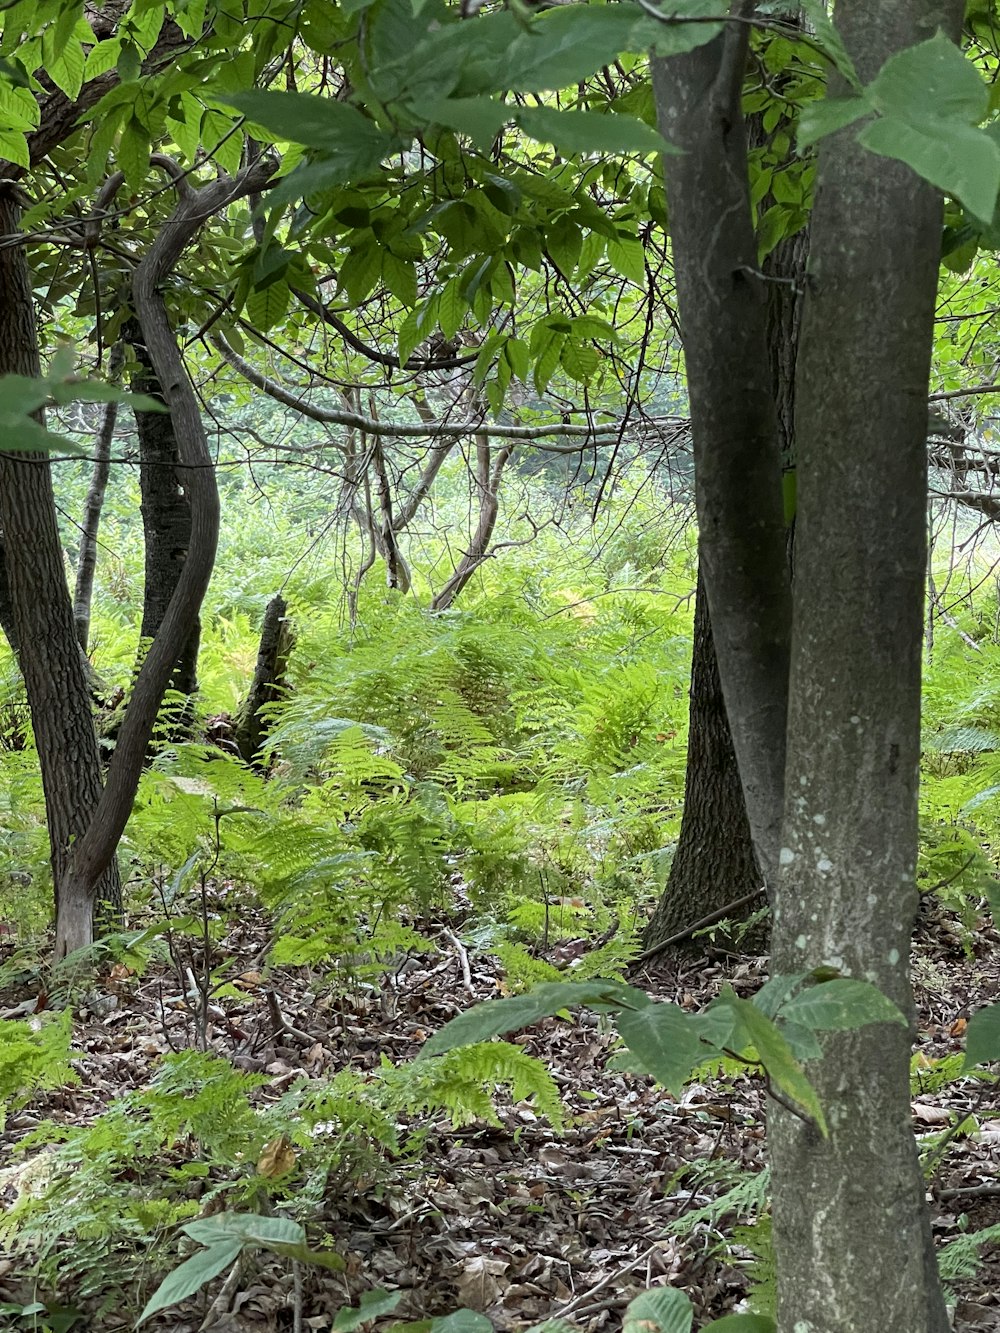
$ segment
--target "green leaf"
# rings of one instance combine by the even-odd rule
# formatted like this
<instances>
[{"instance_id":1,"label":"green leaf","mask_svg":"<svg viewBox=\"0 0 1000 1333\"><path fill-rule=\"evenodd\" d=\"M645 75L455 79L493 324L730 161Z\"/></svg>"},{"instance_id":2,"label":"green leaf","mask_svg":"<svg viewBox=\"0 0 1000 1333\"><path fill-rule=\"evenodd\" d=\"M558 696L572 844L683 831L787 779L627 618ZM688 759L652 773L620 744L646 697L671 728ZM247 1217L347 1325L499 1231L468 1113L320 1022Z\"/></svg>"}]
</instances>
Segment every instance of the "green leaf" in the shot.
<instances>
[{"instance_id":1,"label":"green leaf","mask_svg":"<svg viewBox=\"0 0 1000 1333\"><path fill-rule=\"evenodd\" d=\"M579 153L673 153L678 151L668 144L657 130L631 115L573 110L564 111L550 107L519 108L514 115L515 122L532 138L553 144L561 153L568 155Z\"/></svg>"},{"instance_id":2,"label":"green leaf","mask_svg":"<svg viewBox=\"0 0 1000 1333\"><path fill-rule=\"evenodd\" d=\"M379 1288L362 1293L358 1307L344 1307L338 1312L333 1321L332 1326L334 1333L353 1333L361 1324L392 1312L401 1301L403 1293L399 1291L392 1292Z\"/></svg>"},{"instance_id":3,"label":"green leaf","mask_svg":"<svg viewBox=\"0 0 1000 1333\"><path fill-rule=\"evenodd\" d=\"M84 77L88 81L115 68L121 51L122 44L121 39L116 37L102 40L92 47L87 56L84 69Z\"/></svg>"},{"instance_id":4,"label":"green leaf","mask_svg":"<svg viewBox=\"0 0 1000 1333\"><path fill-rule=\"evenodd\" d=\"M382 254L382 277L390 292L397 297L404 306L411 308L417 303L417 278L415 265L411 262L401 259L386 249Z\"/></svg>"},{"instance_id":5,"label":"green leaf","mask_svg":"<svg viewBox=\"0 0 1000 1333\"><path fill-rule=\"evenodd\" d=\"M117 71L122 83L137 82L141 74L141 56L135 44L130 41L125 41L121 47L117 63Z\"/></svg>"},{"instance_id":6,"label":"green leaf","mask_svg":"<svg viewBox=\"0 0 1000 1333\"><path fill-rule=\"evenodd\" d=\"M5 128L0 130L0 158L28 169L31 164L25 133Z\"/></svg>"},{"instance_id":7,"label":"green leaf","mask_svg":"<svg viewBox=\"0 0 1000 1333\"><path fill-rule=\"evenodd\" d=\"M963 1071L969 1070L980 1064L986 1064L1000 1061L1000 1004L994 1004L978 1010L970 1018L966 1034L966 1050Z\"/></svg>"},{"instance_id":8,"label":"green leaf","mask_svg":"<svg viewBox=\"0 0 1000 1333\"><path fill-rule=\"evenodd\" d=\"M957 199L979 219L987 222L992 218L1000 189L1000 148L986 132L954 120L944 121L928 119L918 124L893 116L884 116L861 129L858 137L860 142L872 152L904 162L928 182Z\"/></svg>"},{"instance_id":9,"label":"green leaf","mask_svg":"<svg viewBox=\"0 0 1000 1333\"><path fill-rule=\"evenodd\" d=\"M897 52L887 60L865 92L871 106L883 114L923 123L930 119L953 120L967 124L978 124L987 116L989 92L975 65L939 30L931 39Z\"/></svg>"},{"instance_id":10,"label":"green leaf","mask_svg":"<svg viewBox=\"0 0 1000 1333\"><path fill-rule=\"evenodd\" d=\"M595 348L567 339L561 350L560 359L561 365L571 379L584 384L589 383L600 366L601 358L600 354Z\"/></svg>"},{"instance_id":11,"label":"green leaf","mask_svg":"<svg viewBox=\"0 0 1000 1333\"><path fill-rule=\"evenodd\" d=\"M827 0L801 0L802 6L809 21L812 33L823 49L824 53L848 84L856 90L860 92L861 83L841 36L830 16Z\"/></svg>"},{"instance_id":12,"label":"green leaf","mask_svg":"<svg viewBox=\"0 0 1000 1333\"><path fill-rule=\"evenodd\" d=\"M858 95L844 98L826 98L808 103L801 109L796 135L799 152L803 151L825 136L840 130L869 114L870 108L866 100Z\"/></svg>"},{"instance_id":13,"label":"green leaf","mask_svg":"<svg viewBox=\"0 0 1000 1333\"><path fill-rule=\"evenodd\" d=\"M219 1242L195 1253L165 1278L144 1308L137 1322L141 1324L154 1314L188 1298L221 1273L233 1263L243 1248L243 1242L237 1238Z\"/></svg>"},{"instance_id":14,"label":"green leaf","mask_svg":"<svg viewBox=\"0 0 1000 1333\"><path fill-rule=\"evenodd\" d=\"M491 1321L483 1314L462 1308L446 1316L433 1319L434 1333L493 1333L493 1327Z\"/></svg>"},{"instance_id":15,"label":"green leaf","mask_svg":"<svg viewBox=\"0 0 1000 1333\"><path fill-rule=\"evenodd\" d=\"M906 1019L895 1004L875 986L863 980L848 978L838 978L817 985L807 986L780 1006L780 1014L783 1019L801 1024L815 1031L849 1030L874 1023L887 1022L906 1025Z\"/></svg>"},{"instance_id":16,"label":"green leaf","mask_svg":"<svg viewBox=\"0 0 1000 1333\"><path fill-rule=\"evenodd\" d=\"M417 1058L421 1059L466 1045L477 1043L533 1024L544 1018L557 1014L571 1005L586 1005L603 1009L638 1008L650 1004L649 998L641 991L615 981L582 981L544 984L525 994L479 1004L459 1015L426 1042Z\"/></svg>"},{"instance_id":17,"label":"green leaf","mask_svg":"<svg viewBox=\"0 0 1000 1333\"><path fill-rule=\"evenodd\" d=\"M145 181L149 167L150 148L148 132L136 116L131 115L125 125L120 138L117 153L117 161L125 176L126 182L132 190L138 190Z\"/></svg>"},{"instance_id":18,"label":"green leaf","mask_svg":"<svg viewBox=\"0 0 1000 1333\"><path fill-rule=\"evenodd\" d=\"M625 1312L623 1323L623 1333L688 1333L692 1326L693 1312L690 1300L684 1292L669 1286L644 1291L630 1303Z\"/></svg>"},{"instance_id":19,"label":"green leaf","mask_svg":"<svg viewBox=\"0 0 1000 1333\"><path fill-rule=\"evenodd\" d=\"M499 132L512 118L514 109L489 97L478 97L421 99L410 103L410 109L428 123L444 126L468 136L481 151L488 151Z\"/></svg>"},{"instance_id":20,"label":"green leaf","mask_svg":"<svg viewBox=\"0 0 1000 1333\"><path fill-rule=\"evenodd\" d=\"M607 258L612 267L617 272L638 285L644 286L646 280L644 254L642 246L638 239L629 237L619 237L607 241Z\"/></svg>"},{"instance_id":21,"label":"green leaf","mask_svg":"<svg viewBox=\"0 0 1000 1333\"><path fill-rule=\"evenodd\" d=\"M556 91L577 84L616 59L621 52L630 49L631 33L636 21L636 10L630 5L567 4L558 6L544 13L510 45L504 69L504 86L522 92Z\"/></svg>"},{"instance_id":22,"label":"green leaf","mask_svg":"<svg viewBox=\"0 0 1000 1333\"><path fill-rule=\"evenodd\" d=\"M258 288L253 290L247 299L246 310L251 321L260 332L266 332L280 322L287 312L290 302L290 289L285 281L277 281L269 284L262 289Z\"/></svg>"},{"instance_id":23,"label":"green leaf","mask_svg":"<svg viewBox=\"0 0 1000 1333\"><path fill-rule=\"evenodd\" d=\"M355 107L328 97L290 92L248 92L239 94L219 93L218 100L234 106L250 119L279 138L313 148L323 153L324 186L361 176L376 169L396 144L396 140L381 130Z\"/></svg>"},{"instance_id":24,"label":"green leaf","mask_svg":"<svg viewBox=\"0 0 1000 1333\"><path fill-rule=\"evenodd\" d=\"M85 57L82 45L77 40L71 40L67 44L57 60L51 61L48 66L46 72L55 84L67 97L70 101L74 101L78 96L84 80Z\"/></svg>"},{"instance_id":25,"label":"green leaf","mask_svg":"<svg viewBox=\"0 0 1000 1333\"><path fill-rule=\"evenodd\" d=\"M746 1028L747 1034L772 1082L811 1118L824 1137L829 1135L823 1111L815 1091L806 1078L787 1041L775 1024L750 1003L731 995L726 1001L735 1007Z\"/></svg>"},{"instance_id":26,"label":"green leaf","mask_svg":"<svg viewBox=\"0 0 1000 1333\"><path fill-rule=\"evenodd\" d=\"M703 1333L777 1333L777 1325L775 1319L767 1315L753 1314L745 1314L727 1315L706 1325Z\"/></svg>"},{"instance_id":27,"label":"green leaf","mask_svg":"<svg viewBox=\"0 0 1000 1333\"><path fill-rule=\"evenodd\" d=\"M288 1218L226 1212L195 1220L181 1227L187 1235L201 1244L209 1246L235 1240L242 1244L254 1244L268 1246L275 1244L296 1245L305 1243L306 1235L303 1226Z\"/></svg>"},{"instance_id":28,"label":"green leaf","mask_svg":"<svg viewBox=\"0 0 1000 1333\"><path fill-rule=\"evenodd\" d=\"M651 1074L676 1097L680 1095L685 1081L704 1054L697 1023L677 1006L666 1003L651 1003L640 1009L621 1013L617 1019L618 1033L647 1073Z\"/></svg>"}]
</instances>

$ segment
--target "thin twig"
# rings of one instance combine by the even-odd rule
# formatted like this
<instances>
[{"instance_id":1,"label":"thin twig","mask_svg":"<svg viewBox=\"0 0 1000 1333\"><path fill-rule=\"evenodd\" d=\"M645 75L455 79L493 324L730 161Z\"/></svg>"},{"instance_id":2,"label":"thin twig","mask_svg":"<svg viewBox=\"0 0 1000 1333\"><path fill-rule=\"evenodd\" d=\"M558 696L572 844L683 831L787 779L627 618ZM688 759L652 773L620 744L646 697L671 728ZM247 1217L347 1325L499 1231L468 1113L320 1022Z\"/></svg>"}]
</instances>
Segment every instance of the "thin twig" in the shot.
<instances>
[{"instance_id":1,"label":"thin twig","mask_svg":"<svg viewBox=\"0 0 1000 1333\"><path fill-rule=\"evenodd\" d=\"M657 955L670 946L685 940L701 929L715 924L733 912L750 904L764 894L764 886L763 886L725 905L721 908L705 916L642 952L633 962L633 967Z\"/></svg>"},{"instance_id":2,"label":"thin twig","mask_svg":"<svg viewBox=\"0 0 1000 1333\"><path fill-rule=\"evenodd\" d=\"M449 928L442 928L441 933L455 949L458 954L461 966L464 988L467 994L474 995L468 952L457 936Z\"/></svg>"}]
</instances>

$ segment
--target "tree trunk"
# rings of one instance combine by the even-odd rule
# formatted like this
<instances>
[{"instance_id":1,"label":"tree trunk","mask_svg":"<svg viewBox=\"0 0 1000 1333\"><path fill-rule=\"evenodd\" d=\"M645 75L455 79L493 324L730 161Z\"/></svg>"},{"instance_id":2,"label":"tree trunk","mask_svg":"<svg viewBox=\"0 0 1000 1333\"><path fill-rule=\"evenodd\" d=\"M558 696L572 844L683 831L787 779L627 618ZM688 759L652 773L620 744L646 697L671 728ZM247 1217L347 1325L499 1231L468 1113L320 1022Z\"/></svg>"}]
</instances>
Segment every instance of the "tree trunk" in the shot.
<instances>
[{"instance_id":1,"label":"tree trunk","mask_svg":"<svg viewBox=\"0 0 1000 1333\"><path fill-rule=\"evenodd\" d=\"M134 412L140 449L140 481L144 544L144 598L140 635L146 642L156 637L183 570L191 539L191 508L180 481L178 445L170 412L148 412L137 408ZM131 378L131 390L163 403L163 396L137 320L129 320L124 330L140 368ZM170 688L190 697L197 691L197 661L200 639L200 620L197 615L179 655L170 680Z\"/></svg>"},{"instance_id":2,"label":"tree trunk","mask_svg":"<svg viewBox=\"0 0 1000 1333\"><path fill-rule=\"evenodd\" d=\"M699 574L696 594L690 686L689 732L683 814L679 838L668 881L643 939L645 949L652 949L705 916L725 907L761 885L720 681L703 581ZM733 916L746 915L746 908Z\"/></svg>"},{"instance_id":3,"label":"tree trunk","mask_svg":"<svg viewBox=\"0 0 1000 1333\"><path fill-rule=\"evenodd\" d=\"M236 722L234 739L241 756L247 764L263 769L258 759L259 752L266 739L270 728L268 722L261 715L261 710L281 697L293 635L287 618L287 605L281 594L276 594L267 605L262 628L258 656L251 686Z\"/></svg>"},{"instance_id":4,"label":"tree trunk","mask_svg":"<svg viewBox=\"0 0 1000 1333\"><path fill-rule=\"evenodd\" d=\"M118 402L110 402L105 405L101 425L96 435L94 464L84 508L73 608L77 637L82 653L88 652L93 585L97 561L97 540L101 517L110 471L110 453L118 412ZM124 360L124 346L119 340L112 349L108 366L109 383L117 382Z\"/></svg>"},{"instance_id":5,"label":"tree trunk","mask_svg":"<svg viewBox=\"0 0 1000 1333\"><path fill-rule=\"evenodd\" d=\"M746 135L740 106L748 36L746 24L729 24L721 36L685 55L651 61L660 130L683 153L664 157L680 321L690 399L702 570L710 608L713 636L755 849L768 887L776 876L782 810L787 682L791 610L780 477L781 461L767 344L767 287L759 275L749 196Z\"/></svg>"},{"instance_id":6,"label":"tree trunk","mask_svg":"<svg viewBox=\"0 0 1000 1333\"><path fill-rule=\"evenodd\" d=\"M786 809L773 937L774 972L799 974L823 965L871 981L910 1013L908 962L915 909L922 613L926 564L926 447L927 393L942 219L940 194L900 163L865 152L850 129L823 141L813 222L811 274L800 351L797 414L799 465L795 633L790 688ZM845 1329L943 1333L949 1326L936 1268L911 1121L908 1077L911 1036L903 1026L881 1024L831 1036L807 1071L826 1111L829 1139L773 1102L769 1115L780 1328L788 1333L841 1333ZM960 1L918 0L872 6L867 0L838 0L835 20L864 82L894 53L929 37L944 20L957 37L963 7Z\"/></svg>"},{"instance_id":7,"label":"tree trunk","mask_svg":"<svg viewBox=\"0 0 1000 1333\"><path fill-rule=\"evenodd\" d=\"M57 921L73 917L81 944L92 939L94 900L106 904L108 919L117 919L121 905L121 886L116 861L110 856L88 891L79 894L66 878L73 843L88 827L102 795L101 768L89 690L77 638L57 522L50 465L43 455L17 455L0 453L0 517L5 539L6 566L19 646L19 663L25 682L42 777L51 854ZM0 372L38 377L40 368L31 284L23 246L0 247ZM14 188L0 185L0 233L11 236L19 230L20 208Z\"/></svg>"}]
</instances>

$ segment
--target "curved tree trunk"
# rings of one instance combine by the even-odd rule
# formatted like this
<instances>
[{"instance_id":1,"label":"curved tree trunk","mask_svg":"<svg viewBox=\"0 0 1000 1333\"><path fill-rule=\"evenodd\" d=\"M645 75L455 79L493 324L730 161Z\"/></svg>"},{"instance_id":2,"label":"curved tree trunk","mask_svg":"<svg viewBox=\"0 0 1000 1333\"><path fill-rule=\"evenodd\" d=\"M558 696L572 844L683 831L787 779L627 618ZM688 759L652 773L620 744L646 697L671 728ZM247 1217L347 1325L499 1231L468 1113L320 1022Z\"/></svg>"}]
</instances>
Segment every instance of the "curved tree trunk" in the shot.
<instances>
[{"instance_id":1,"label":"curved tree trunk","mask_svg":"<svg viewBox=\"0 0 1000 1333\"><path fill-rule=\"evenodd\" d=\"M57 921L85 919L86 931L79 943L90 943L95 902L107 904L107 917L117 919L121 905L120 878L112 850L82 898L67 881L72 846L91 824L102 795L101 766L89 692L67 584L49 463L43 455L17 455L0 453L0 522L4 531L7 575L19 649L19 663L25 681L42 778L49 835ZM30 277L23 246L0 248L0 372L38 377L40 368ZM14 235L19 228L20 206L14 188L0 185L0 233Z\"/></svg>"}]
</instances>

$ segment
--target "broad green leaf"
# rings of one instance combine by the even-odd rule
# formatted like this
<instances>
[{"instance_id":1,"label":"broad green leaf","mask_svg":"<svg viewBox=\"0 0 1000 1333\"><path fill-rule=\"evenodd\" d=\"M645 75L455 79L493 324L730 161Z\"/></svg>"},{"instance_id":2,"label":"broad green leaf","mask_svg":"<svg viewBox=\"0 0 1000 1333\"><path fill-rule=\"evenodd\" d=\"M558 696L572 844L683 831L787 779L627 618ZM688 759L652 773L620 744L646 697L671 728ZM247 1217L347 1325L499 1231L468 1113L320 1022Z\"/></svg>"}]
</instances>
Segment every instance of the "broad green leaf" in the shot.
<instances>
[{"instance_id":1,"label":"broad green leaf","mask_svg":"<svg viewBox=\"0 0 1000 1333\"><path fill-rule=\"evenodd\" d=\"M573 86L615 60L621 52L628 49L638 10L630 4L612 5L564 4L541 14L528 30L516 38L509 48L503 74L504 86L520 92L555 91Z\"/></svg>"},{"instance_id":2,"label":"broad green leaf","mask_svg":"<svg viewBox=\"0 0 1000 1333\"><path fill-rule=\"evenodd\" d=\"M987 115L989 91L975 65L940 30L931 39L898 52L889 58L865 92L871 106L883 114L923 124L928 120L953 120L969 125L979 124Z\"/></svg>"},{"instance_id":3,"label":"broad green leaf","mask_svg":"<svg viewBox=\"0 0 1000 1333\"><path fill-rule=\"evenodd\" d=\"M801 1024L815 1031L849 1030L875 1023L887 1022L905 1025L906 1020L896 1005L874 985L863 980L848 978L837 978L820 984L806 986L779 1007L782 1019Z\"/></svg>"},{"instance_id":4,"label":"broad green leaf","mask_svg":"<svg viewBox=\"0 0 1000 1333\"><path fill-rule=\"evenodd\" d=\"M787 1041L775 1024L750 1003L733 996L726 1001L735 1007L746 1028L747 1033L772 1083L803 1110L814 1122L825 1138L828 1132L824 1114L815 1091L806 1078Z\"/></svg>"},{"instance_id":5,"label":"broad green leaf","mask_svg":"<svg viewBox=\"0 0 1000 1333\"><path fill-rule=\"evenodd\" d=\"M665 20L656 19L646 10L638 20L632 30L628 49L634 51L648 51L663 58L686 53L712 40L722 32L723 24L704 21L719 16L721 12L718 0L662 0L656 7L662 11Z\"/></svg>"},{"instance_id":6,"label":"broad green leaf","mask_svg":"<svg viewBox=\"0 0 1000 1333\"><path fill-rule=\"evenodd\" d=\"M514 109L487 96L458 98L424 98L410 104L410 109L429 123L444 126L466 135L483 151L487 151L504 125L510 122Z\"/></svg>"},{"instance_id":7,"label":"broad green leaf","mask_svg":"<svg viewBox=\"0 0 1000 1333\"><path fill-rule=\"evenodd\" d=\"M567 334L555 332L550 329L538 353L535 365L533 378L536 389L539 394L544 394L550 380L560 363L563 345L566 339Z\"/></svg>"},{"instance_id":8,"label":"broad green leaf","mask_svg":"<svg viewBox=\"0 0 1000 1333\"><path fill-rule=\"evenodd\" d=\"M706 1325L703 1333L777 1333L777 1324L772 1316L746 1313L725 1316Z\"/></svg>"},{"instance_id":9,"label":"broad green leaf","mask_svg":"<svg viewBox=\"0 0 1000 1333\"><path fill-rule=\"evenodd\" d=\"M963 1070L969 1070L980 1064L988 1064L1000 1061L1000 1004L994 1004L978 1010L970 1018L966 1033L966 1050Z\"/></svg>"},{"instance_id":10,"label":"broad green leaf","mask_svg":"<svg viewBox=\"0 0 1000 1333\"><path fill-rule=\"evenodd\" d=\"M638 285L644 286L646 281L644 255L642 246L638 239L626 237L607 240L606 250L608 260L614 270Z\"/></svg>"},{"instance_id":11,"label":"broad green leaf","mask_svg":"<svg viewBox=\"0 0 1000 1333\"><path fill-rule=\"evenodd\" d=\"M226 1212L214 1215L185 1224L182 1229L188 1236L206 1246L236 1240L243 1244L255 1244L267 1246L275 1243L290 1245L304 1244L306 1237L304 1227L288 1218Z\"/></svg>"},{"instance_id":12,"label":"broad green leaf","mask_svg":"<svg viewBox=\"0 0 1000 1333\"><path fill-rule=\"evenodd\" d=\"M25 168L30 168L30 155L25 134L19 131L5 128L0 130L0 158Z\"/></svg>"},{"instance_id":13,"label":"broad green leaf","mask_svg":"<svg viewBox=\"0 0 1000 1333\"><path fill-rule=\"evenodd\" d=\"M774 1018L781 1006L808 977L809 973L804 972L796 974L773 975L752 997L753 1005L769 1018Z\"/></svg>"},{"instance_id":14,"label":"broad green leaf","mask_svg":"<svg viewBox=\"0 0 1000 1333\"><path fill-rule=\"evenodd\" d=\"M532 1025L543 1018L555 1015L572 1005L584 1005L605 1009L639 1008L651 1003L643 992L619 982L594 981L549 983L544 984L525 994L479 1004L459 1015L426 1042L417 1058L423 1058L475 1043Z\"/></svg>"},{"instance_id":15,"label":"broad green leaf","mask_svg":"<svg viewBox=\"0 0 1000 1333\"><path fill-rule=\"evenodd\" d=\"M986 132L956 120L929 119L916 123L893 116L884 116L862 128L858 140L872 152L904 162L925 180L956 198L978 218L988 221L992 218L1000 189L1000 148Z\"/></svg>"},{"instance_id":16,"label":"broad green leaf","mask_svg":"<svg viewBox=\"0 0 1000 1333\"><path fill-rule=\"evenodd\" d=\"M780 1029L786 1040L796 1060L802 1063L821 1058L822 1054L822 1048L818 1039L812 1029L796 1022L789 1022L782 1017L780 1021Z\"/></svg>"},{"instance_id":17,"label":"broad green leaf","mask_svg":"<svg viewBox=\"0 0 1000 1333\"><path fill-rule=\"evenodd\" d=\"M121 51L122 43L120 38L115 37L102 40L92 47L87 56L84 68L84 77L88 81L115 68Z\"/></svg>"},{"instance_id":18,"label":"broad green leaf","mask_svg":"<svg viewBox=\"0 0 1000 1333\"><path fill-rule=\"evenodd\" d=\"M353 1333L361 1324L390 1313L397 1307L403 1296L401 1291L390 1292L380 1288L376 1288L362 1293L358 1307L343 1307L333 1319L332 1328L335 1333Z\"/></svg>"},{"instance_id":19,"label":"broad green leaf","mask_svg":"<svg viewBox=\"0 0 1000 1333\"><path fill-rule=\"evenodd\" d=\"M797 143L800 153L824 137L842 129L870 113L870 106L862 96L851 96L843 98L826 98L807 103L801 110L796 134Z\"/></svg>"},{"instance_id":20,"label":"broad green leaf","mask_svg":"<svg viewBox=\"0 0 1000 1333\"><path fill-rule=\"evenodd\" d=\"M198 1251L165 1278L144 1308L137 1322L141 1324L154 1314L186 1299L224 1271L233 1263L243 1248L243 1242L238 1239L222 1241Z\"/></svg>"},{"instance_id":21,"label":"broad green leaf","mask_svg":"<svg viewBox=\"0 0 1000 1333\"><path fill-rule=\"evenodd\" d=\"M382 276L387 288L406 308L411 308L417 303L417 278L415 266L411 261L401 259L390 251L384 250L382 256Z\"/></svg>"},{"instance_id":22,"label":"broad green leaf","mask_svg":"<svg viewBox=\"0 0 1000 1333\"><path fill-rule=\"evenodd\" d=\"M632 1301L626 1309L623 1321L623 1333L689 1333L693 1319L693 1309L689 1298L683 1291L670 1287L661 1287L644 1291Z\"/></svg>"},{"instance_id":23,"label":"broad green leaf","mask_svg":"<svg viewBox=\"0 0 1000 1333\"><path fill-rule=\"evenodd\" d=\"M493 1327L491 1322L485 1315L463 1308L443 1317L437 1318L433 1321L434 1333L493 1333Z\"/></svg>"},{"instance_id":24,"label":"broad green leaf","mask_svg":"<svg viewBox=\"0 0 1000 1333\"><path fill-rule=\"evenodd\" d=\"M589 383L600 366L601 358L600 353L593 347L567 339L561 350L560 359L561 365L571 379L584 384Z\"/></svg>"},{"instance_id":25,"label":"broad green leaf","mask_svg":"<svg viewBox=\"0 0 1000 1333\"><path fill-rule=\"evenodd\" d=\"M246 305L247 313L255 327L261 332L266 332L277 324L287 312L291 296L289 286L283 281L269 283L264 289L254 289L249 295Z\"/></svg>"},{"instance_id":26,"label":"broad green leaf","mask_svg":"<svg viewBox=\"0 0 1000 1333\"><path fill-rule=\"evenodd\" d=\"M620 153L672 153L678 151L670 146L655 129L633 116L574 110L563 111L550 107L519 108L514 115L517 124L531 137L552 144L562 153L569 155L580 153L593 154Z\"/></svg>"},{"instance_id":27,"label":"broad green leaf","mask_svg":"<svg viewBox=\"0 0 1000 1333\"><path fill-rule=\"evenodd\" d=\"M70 101L74 101L78 96L84 80L85 57L82 46L77 40L71 40L66 45L59 58L48 65L46 72L59 89L65 94Z\"/></svg>"},{"instance_id":28,"label":"broad green leaf","mask_svg":"<svg viewBox=\"0 0 1000 1333\"><path fill-rule=\"evenodd\" d=\"M333 185L335 172L343 181L377 169L396 141L353 106L321 95L274 91L219 94L219 100L234 106L251 120L269 131L278 138L316 149L324 154L322 165L330 171L325 183Z\"/></svg>"},{"instance_id":29,"label":"broad green leaf","mask_svg":"<svg viewBox=\"0 0 1000 1333\"><path fill-rule=\"evenodd\" d=\"M704 1054L697 1023L676 1005L665 1003L651 1003L638 1010L621 1012L616 1021L619 1034L647 1073L651 1074L675 1096L680 1096L685 1081Z\"/></svg>"},{"instance_id":30,"label":"broad green leaf","mask_svg":"<svg viewBox=\"0 0 1000 1333\"><path fill-rule=\"evenodd\" d=\"M139 189L145 181L149 168L150 148L148 132L136 116L131 115L125 125L120 138L117 153L117 162L124 174L127 185L134 190Z\"/></svg>"}]
</instances>

